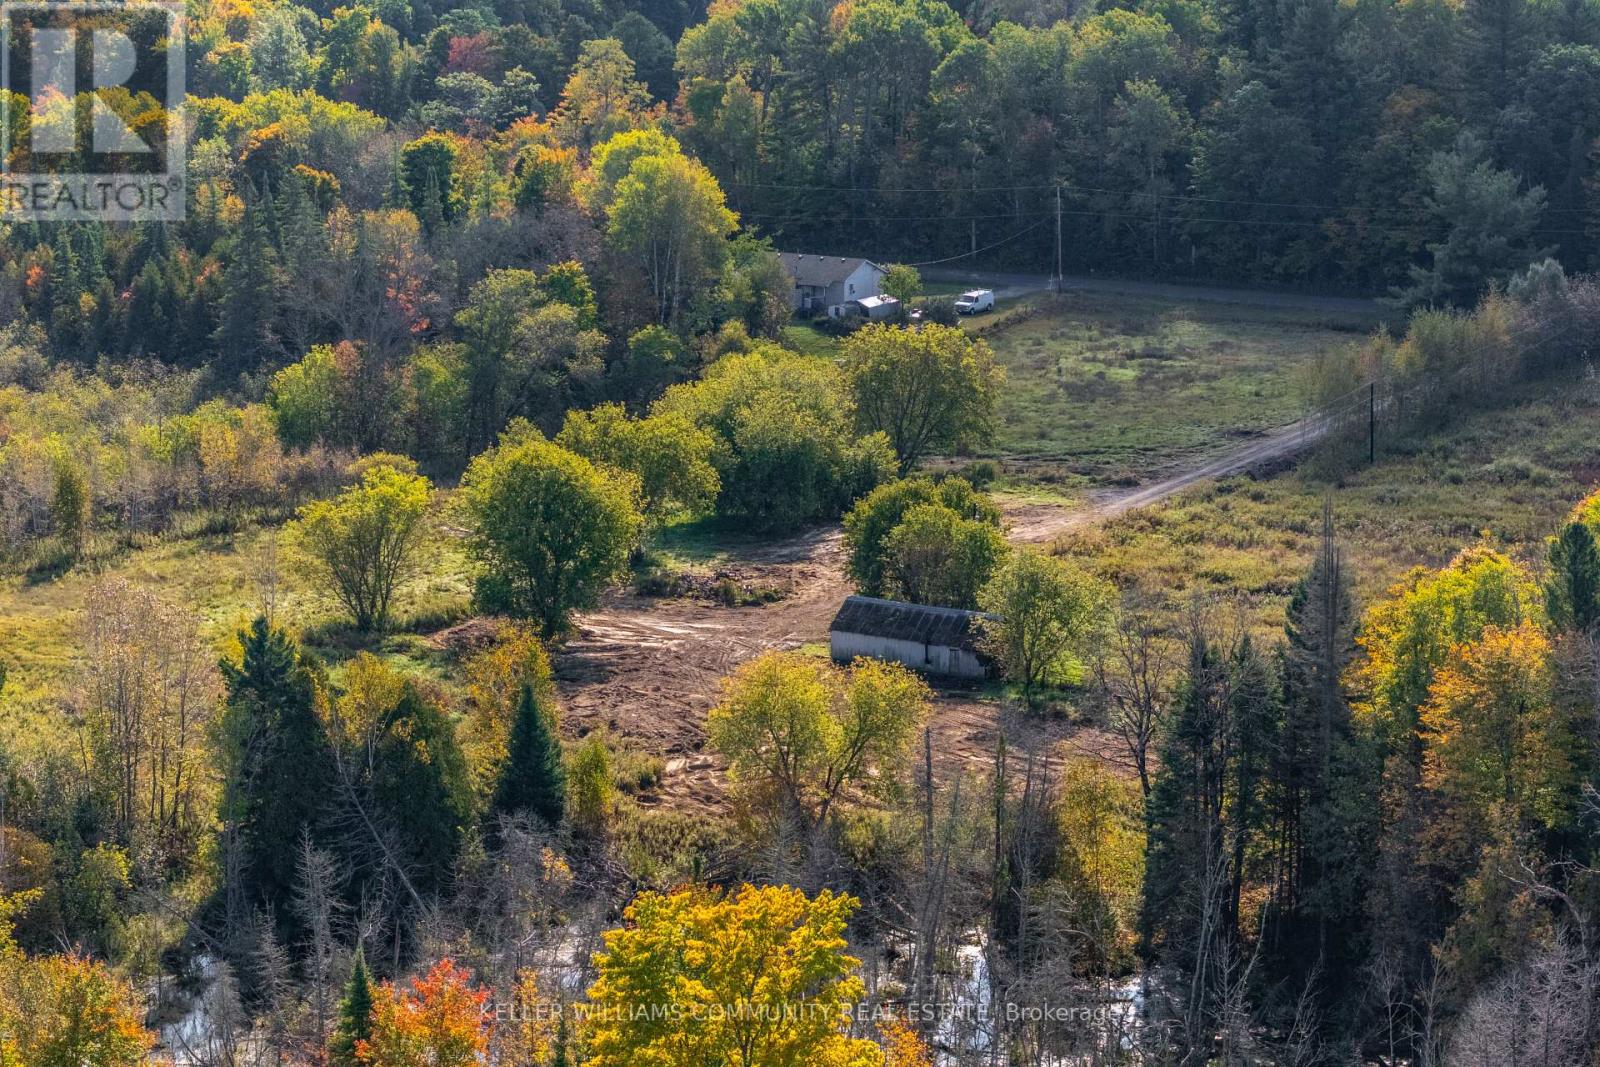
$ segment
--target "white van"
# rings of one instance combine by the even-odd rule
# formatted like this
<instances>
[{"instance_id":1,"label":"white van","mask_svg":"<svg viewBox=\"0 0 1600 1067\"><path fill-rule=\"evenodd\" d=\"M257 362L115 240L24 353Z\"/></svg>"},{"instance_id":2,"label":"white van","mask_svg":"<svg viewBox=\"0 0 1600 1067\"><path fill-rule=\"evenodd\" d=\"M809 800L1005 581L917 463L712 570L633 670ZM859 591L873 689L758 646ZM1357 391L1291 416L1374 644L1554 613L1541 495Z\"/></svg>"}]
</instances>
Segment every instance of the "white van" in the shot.
<instances>
[{"instance_id":1,"label":"white van","mask_svg":"<svg viewBox=\"0 0 1600 1067\"><path fill-rule=\"evenodd\" d=\"M964 292L955 302L954 307L958 314L974 314L994 309L995 299L993 290L981 289Z\"/></svg>"}]
</instances>

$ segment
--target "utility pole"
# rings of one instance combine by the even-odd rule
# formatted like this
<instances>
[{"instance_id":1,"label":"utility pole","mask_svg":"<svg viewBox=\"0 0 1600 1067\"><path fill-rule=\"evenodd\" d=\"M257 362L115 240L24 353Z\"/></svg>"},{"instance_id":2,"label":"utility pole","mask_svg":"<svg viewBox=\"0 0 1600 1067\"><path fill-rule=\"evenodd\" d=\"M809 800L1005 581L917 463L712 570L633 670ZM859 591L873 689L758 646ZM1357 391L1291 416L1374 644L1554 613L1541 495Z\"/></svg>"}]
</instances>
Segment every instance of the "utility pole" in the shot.
<instances>
[{"instance_id":1,"label":"utility pole","mask_svg":"<svg viewBox=\"0 0 1600 1067\"><path fill-rule=\"evenodd\" d=\"M1056 251L1056 273L1054 289L1058 292L1062 291L1064 287L1063 256L1062 249L1062 208L1061 185L1058 181L1055 190L1055 229Z\"/></svg>"}]
</instances>

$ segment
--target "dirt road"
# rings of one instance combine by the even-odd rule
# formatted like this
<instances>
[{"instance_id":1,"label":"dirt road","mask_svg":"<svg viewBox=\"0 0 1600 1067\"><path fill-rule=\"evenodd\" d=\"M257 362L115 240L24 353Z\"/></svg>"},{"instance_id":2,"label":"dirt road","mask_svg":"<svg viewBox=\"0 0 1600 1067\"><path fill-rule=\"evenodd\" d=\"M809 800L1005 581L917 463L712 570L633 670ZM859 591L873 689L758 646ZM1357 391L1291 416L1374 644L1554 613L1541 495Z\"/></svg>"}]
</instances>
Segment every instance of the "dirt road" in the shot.
<instances>
[{"instance_id":1,"label":"dirt road","mask_svg":"<svg viewBox=\"0 0 1600 1067\"><path fill-rule=\"evenodd\" d=\"M583 734L599 726L667 762L661 787L641 802L686 810L714 807L725 791L721 764L704 746L704 719L718 697L720 682L742 662L768 649L797 649L806 644L826 642L828 624L851 587L845 575L841 532L837 526L808 529L786 539L735 553L726 566L795 591L785 599L761 606L728 607L705 600L614 595L601 610L581 615L577 634L558 655L555 665L569 732ZM1045 543L1063 532L1158 502L1199 482L1279 462L1299 452L1323 432L1321 420L1309 419L1236 445L1210 459L1139 487L1103 492L1081 506L1025 505L1006 511L1009 537L1018 542ZM1061 720L1045 721L1020 716L970 690L948 689L939 692L932 723L942 771L985 767L1002 728L1015 752L1046 748L1063 741L1079 749L1114 755L1111 739Z\"/></svg>"},{"instance_id":2,"label":"dirt road","mask_svg":"<svg viewBox=\"0 0 1600 1067\"><path fill-rule=\"evenodd\" d=\"M1305 418L1282 428L1259 435L1175 473L1137 487L1096 492L1083 506L1025 505L1007 511L1008 535L1014 541L1029 543L1048 542L1063 533L1160 502L1195 484L1273 465L1295 457L1321 438L1327 429L1327 420L1321 415Z\"/></svg>"}]
</instances>

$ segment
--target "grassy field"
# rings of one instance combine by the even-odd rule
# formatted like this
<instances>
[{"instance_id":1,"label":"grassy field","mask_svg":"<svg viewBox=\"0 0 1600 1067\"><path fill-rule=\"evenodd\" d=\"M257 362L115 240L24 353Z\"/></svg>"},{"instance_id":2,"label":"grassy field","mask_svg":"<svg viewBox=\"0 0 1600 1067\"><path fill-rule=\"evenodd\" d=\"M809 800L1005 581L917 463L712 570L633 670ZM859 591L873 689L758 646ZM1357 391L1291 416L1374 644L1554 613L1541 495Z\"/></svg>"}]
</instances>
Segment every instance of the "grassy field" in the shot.
<instances>
[{"instance_id":1,"label":"grassy field","mask_svg":"<svg viewBox=\"0 0 1600 1067\"><path fill-rule=\"evenodd\" d=\"M1600 452L1592 429L1600 418L1600 381L1577 384L1547 382L1523 388L1523 399L1505 408L1463 416L1455 425L1380 454L1378 465L1333 480L1315 475L1316 464L1264 478L1235 477L1193 489L1165 503L1068 536L1057 546L1124 584L1142 587L1178 608L1197 597L1219 597L1236 607L1245 621L1259 630L1281 626L1284 600L1316 552L1323 498L1332 497L1337 532L1361 603L1370 603L1413 566L1437 567L1481 537L1530 562L1544 557L1544 541L1574 504L1600 482Z\"/></svg>"},{"instance_id":2,"label":"grassy field","mask_svg":"<svg viewBox=\"0 0 1600 1067\"><path fill-rule=\"evenodd\" d=\"M807 321L797 320L783 328L780 339L781 344L788 349L805 354L827 358L837 358L841 343L839 338L824 332Z\"/></svg>"},{"instance_id":3,"label":"grassy field","mask_svg":"<svg viewBox=\"0 0 1600 1067\"><path fill-rule=\"evenodd\" d=\"M1151 589L1178 607L1196 595L1222 595L1262 629L1279 625L1283 599L1314 553L1322 498L1330 492L1359 593L1368 602L1412 565L1438 565L1483 533L1532 559L1561 516L1600 479L1600 454L1592 429L1600 418L1600 384L1537 384L1513 407L1461 417L1451 428L1388 452L1377 465L1332 482L1315 475L1315 465L1259 479L1242 477L1196 488L1165 503L1072 535L1060 545L1118 581ZM1057 469L1020 465L1035 477L1009 477L997 488L1011 504L1068 504L1129 469L1146 470L1213 443L1224 426L1265 426L1294 416L1294 372L1322 346L1353 340L1353 333L1289 314L1218 307L1170 308L1097 298L1018 325L991 338L1010 370L1002 444L1010 468L1018 455L1050 455ZM82 604L97 574L134 580L195 611L218 648L260 608L264 552L275 533L254 526L239 532L165 540L48 578L0 575L0 655L10 672L0 699L0 742L57 730L78 663ZM442 511L424 564L397 604L398 631L367 644L342 627L337 606L317 592L290 551L278 552L276 609L337 672L350 656L364 648L447 682L456 665L430 634L466 617L470 609L469 567ZM710 521L664 531L656 547L670 562L704 568L741 554L747 541Z\"/></svg>"},{"instance_id":4,"label":"grassy field","mask_svg":"<svg viewBox=\"0 0 1600 1067\"><path fill-rule=\"evenodd\" d=\"M59 729L58 700L71 691L80 662L82 609L92 585L100 579L122 579L155 589L166 599L198 614L204 636L219 649L262 608L264 588L275 588L275 609L329 665L336 682L343 664L358 651L371 651L413 671L445 680L449 664L436 646L411 630L431 631L468 615L471 579L457 538L439 530L427 542L417 576L397 597L395 633L370 640L354 637L342 624L339 606L312 585L300 560L278 547L274 568L268 546L279 537L276 528L250 527L236 533L164 540L43 581L13 574L0 578L0 650L9 672L0 698L0 741L26 751L28 735Z\"/></svg>"},{"instance_id":5,"label":"grassy field","mask_svg":"<svg viewBox=\"0 0 1600 1067\"><path fill-rule=\"evenodd\" d=\"M1048 312L990 335L989 340L1008 375L994 451L1011 469L1056 482L1076 476L1112 483L1149 472L1151 465L1176 463L1226 444L1228 439L1289 423L1302 413L1301 373L1320 351L1358 341L1375 324L1308 313L1212 304L1175 304L1147 299L1086 294L1065 296Z\"/></svg>"}]
</instances>

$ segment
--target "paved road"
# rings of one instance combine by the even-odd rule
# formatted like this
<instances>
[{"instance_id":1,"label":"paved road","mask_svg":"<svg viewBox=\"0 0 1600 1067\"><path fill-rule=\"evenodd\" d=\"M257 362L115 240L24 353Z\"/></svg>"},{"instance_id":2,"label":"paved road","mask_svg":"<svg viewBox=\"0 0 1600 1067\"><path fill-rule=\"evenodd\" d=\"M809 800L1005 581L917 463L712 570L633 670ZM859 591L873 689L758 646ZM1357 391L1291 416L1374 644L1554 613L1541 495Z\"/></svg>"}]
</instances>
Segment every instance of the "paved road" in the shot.
<instances>
[{"instance_id":1,"label":"paved road","mask_svg":"<svg viewBox=\"0 0 1600 1067\"><path fill-rule=\"evenodd\" d=\"M1345 297L1083 276L1068 276L1064 281L1066 292L1100 293L1181 301L1205 301L1380 318L1386 311L1375 299ZM1049 275L961 270L947 268L925 268L921 274L928 280L993 288L999 299L1010 299L1050 290Z\"/></svg>"}]
</instances>

